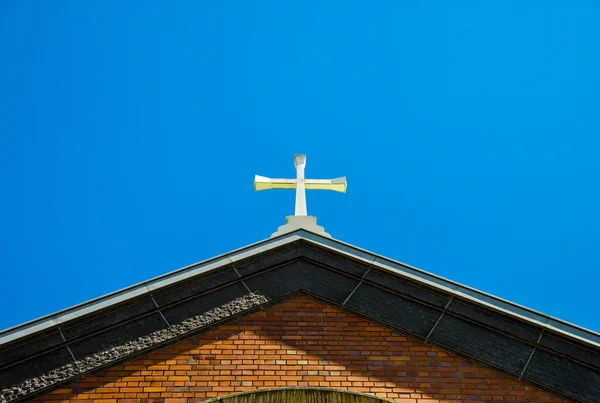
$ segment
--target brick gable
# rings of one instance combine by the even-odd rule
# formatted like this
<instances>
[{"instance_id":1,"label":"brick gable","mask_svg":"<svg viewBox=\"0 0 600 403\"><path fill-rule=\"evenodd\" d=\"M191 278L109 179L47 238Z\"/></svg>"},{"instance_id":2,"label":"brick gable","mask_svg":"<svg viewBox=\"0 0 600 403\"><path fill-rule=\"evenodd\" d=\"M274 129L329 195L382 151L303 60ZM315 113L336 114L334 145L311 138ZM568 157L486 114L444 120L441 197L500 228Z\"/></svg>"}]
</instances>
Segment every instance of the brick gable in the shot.
<instances>
[{"instance_id":1,"label":"brick gable","mask_svg":"<svg viewBox=\"0 0 600 403\"><path fill-rule=\"evenodd\" d=\"M137 360L118 366L36 399L35 402L56 401L79 403L172 403L195 402L239 392L267 388L290 386L325 387L368 393L405 403L495 402L502 401L533 402L567 402L562 399L450 354L303 296L289 300L226 325L149 354Z\"/></svg>"}]
</instances>

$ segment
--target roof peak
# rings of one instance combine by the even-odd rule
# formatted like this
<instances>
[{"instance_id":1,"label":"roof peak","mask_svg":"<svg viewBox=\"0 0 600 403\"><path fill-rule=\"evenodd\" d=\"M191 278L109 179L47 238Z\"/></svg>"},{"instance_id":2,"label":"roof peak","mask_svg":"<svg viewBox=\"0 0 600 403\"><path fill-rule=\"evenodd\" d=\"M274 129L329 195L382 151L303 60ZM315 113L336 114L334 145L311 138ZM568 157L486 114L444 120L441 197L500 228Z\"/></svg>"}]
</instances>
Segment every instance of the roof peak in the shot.
<instances>
[{"instance_id":1,"label":"roof peak","mask_svg":"<svg viewBox=\"0 0 600 403\"><path fill-rule=\"evenodd\" d=\"M312 231L319 231L314 217L293 217L284 227L280 235L159 277L37 320L0 332L0 388L11 388L11 398L23 400L73 379L163 346L173 340L205 331L217 323L225 323L247 313L262 309L286 298L302 293L399 332L476 361L514 377L583 401L599 394L597 378L600 373L600 334L573 325L407 265L383 257ZM553 368L566 368L555 373Z\"/></svg>"},{"instance_id":2,"label":"roof peak","mask_svg":"<svg viewBox=\"0 0 600 403\"><path fill-rule=\"evenodd\" d=\"M325 231L323 227L316 224L317 218L314 216L286 216L286 225L279 226L277 231L271 235L271 239L272 238L287 234L294 231L302 229L318 235L326 237L331 238L331 235Z\"/></svg>"}]
</instances>

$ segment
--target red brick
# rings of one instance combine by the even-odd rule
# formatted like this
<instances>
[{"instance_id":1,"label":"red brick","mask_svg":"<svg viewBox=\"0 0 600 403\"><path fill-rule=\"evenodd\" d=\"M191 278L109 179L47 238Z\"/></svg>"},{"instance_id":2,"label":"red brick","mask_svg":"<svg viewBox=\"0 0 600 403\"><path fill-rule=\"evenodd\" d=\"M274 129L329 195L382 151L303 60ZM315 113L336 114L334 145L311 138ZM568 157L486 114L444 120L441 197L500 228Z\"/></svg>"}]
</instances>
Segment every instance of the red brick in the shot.
<instances>
[{"instance_id":1,"label":"red brick","mask_svg":"<svg viewBox=\"0 0 600 403\"><path fill-rule=\"evenodd\" d=\"M562 399L431 346L424 344L305 297L298 297L229 324L170 346L38 398L33 402L90 403L186 403L266 387L297 386L331 387L372 394L403 403L482 402L535 400L540 402L565 403Z\"/></svg>"}]
</instances>

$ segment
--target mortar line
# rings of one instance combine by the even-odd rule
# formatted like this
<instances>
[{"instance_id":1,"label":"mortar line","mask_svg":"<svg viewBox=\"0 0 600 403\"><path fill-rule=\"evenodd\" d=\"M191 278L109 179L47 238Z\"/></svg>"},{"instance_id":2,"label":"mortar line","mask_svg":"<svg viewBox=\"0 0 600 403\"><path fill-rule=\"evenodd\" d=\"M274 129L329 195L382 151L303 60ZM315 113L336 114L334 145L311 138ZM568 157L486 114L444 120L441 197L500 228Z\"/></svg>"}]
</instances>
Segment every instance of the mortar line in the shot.
<instances>
[{"instance_id":1,"label":"mortar line","mask_svg":"<svg viewBox=\"0 0 600 403\"><path fill-rule=\"evenodd\" d=\"M169 331L177 338L179 337L177 333L173 328L162 312L161 308L155 299L152 293L152 291L147 285L146 288L149 292L149 294L153 302L157 309L157 311L162 318L168 326Z\"/></svg>"},{"instance_id":2,"label":"mortar line","mask_svg":"<svg viewBox=\"0 0 600 403\"><path fill-rule=\"evenodd\" d=\"M537 349L537 345L538 345L542 337L544 330L545 329L542 329L534 347L534 348L531 353L518 379L521 380L525 372L525 371L529 364L533 356L533 355Z\"/></svg>"},{"instance_id":3,"label":"mortar line","mask_svg":"<svg viewBox=\"0 0 600 403\"><path fill-rule=\"evenodd\" d=\"M69 352L75 363L77 360L74 355L62 331L59 326L58 330L62 338L65 343L65 346Z\"/></svg>"},{"instance_id":4,"label":"mortar line","mask_svg":"<svg viewBox=\"0 0 600 403\"><path fill-rule=\"evenodd\" d=\"M253 293L249 288L244 281L244 280L241 279L241 276L235 267L233 267L234 270L238 275L240 279L240 281L248 291L249 293L253 294Z\"/></svg>"},{"instance_id":5,"label":"mortar line","mask_svg":"<svg viewBox=\"0 0 600 403\"><path fill-rule=\"evenodd\" d=\"M238 272L234 262L229 255L227 257L233 269L240 279L241 282L248 291L249 293L253 294L253 293L246 284L242 278L241 274Z\"/></svg>"},{"instance_id":6,"label":"mortar line","mask_svg":"<svg viewBox=\"0 0 600 403\"><path fill-rule=\"evenodd\" d=\"M426 343L429 339L431 335L443 317L448 307L452 301L454 299L451 296L445 307L442 313L426 337L425 341Z\"/></svg>"},{"instance_id":7,"label":"mortar line","mask_svg":"<svg viewBox=\"0 0 600 403\"><path fill-rule=\"evenodd\" d=\"M157 310L158 312L170 329L172 329L172 327L169 322L166 318L162 312L153 295L151 293L151 298L157 308Z\"/></svg>"},{"instance_id":8,"label":"mortar line","mask_svg":"<svg viewBox=\"0 0 600 403\"><path fill-rule=\"evenodd\" d=\"M365 272L361 278L361 280L349 295L345 300L342 305L342 306L346 306L345 305L350 298L364 281L364 277L369 273L371 267L369 266L367 271Z\"/></svg>"}]
</instances>

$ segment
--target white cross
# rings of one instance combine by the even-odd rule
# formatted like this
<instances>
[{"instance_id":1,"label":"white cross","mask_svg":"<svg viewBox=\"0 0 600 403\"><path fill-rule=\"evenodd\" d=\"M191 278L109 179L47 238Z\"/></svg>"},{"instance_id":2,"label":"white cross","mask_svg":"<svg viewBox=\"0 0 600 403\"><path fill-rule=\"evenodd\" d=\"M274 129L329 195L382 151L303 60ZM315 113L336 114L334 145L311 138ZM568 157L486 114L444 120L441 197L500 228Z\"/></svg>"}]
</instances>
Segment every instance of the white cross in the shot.
<instances>
[{"instance_id":1,"label":"white cross","mask_svg":"<svg viewBox=\"0 0 600 403\"><path fill-rule=\"evenodd\" d=\"M270 189L296 189L295 216L306 216L307 214L305 189L314 190L330 190L345 193L347 185L345 177L324 180L314 179L305 179L304 175L304 171L306 164L306 154L295 154L294 159L294 164L296 168L296 179L285 179L271 178L255 175L254 185L255 191L260 191Z\"/></svg>"}]
</instances>

